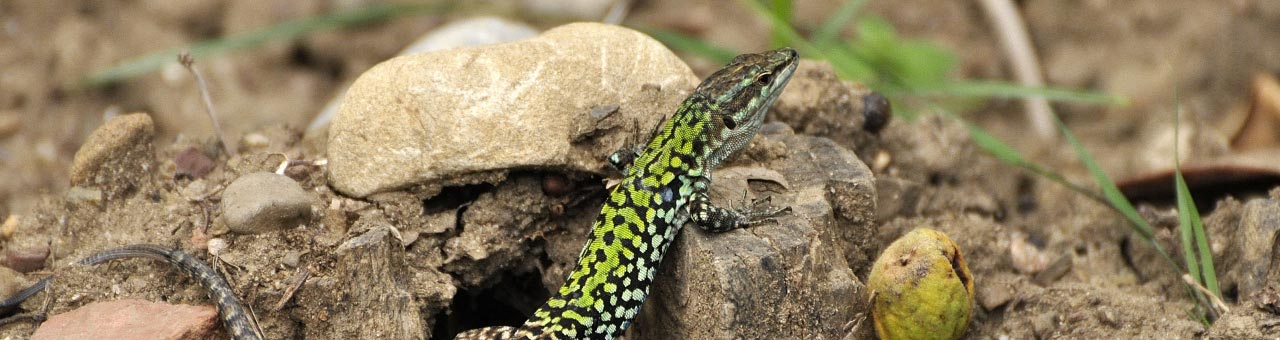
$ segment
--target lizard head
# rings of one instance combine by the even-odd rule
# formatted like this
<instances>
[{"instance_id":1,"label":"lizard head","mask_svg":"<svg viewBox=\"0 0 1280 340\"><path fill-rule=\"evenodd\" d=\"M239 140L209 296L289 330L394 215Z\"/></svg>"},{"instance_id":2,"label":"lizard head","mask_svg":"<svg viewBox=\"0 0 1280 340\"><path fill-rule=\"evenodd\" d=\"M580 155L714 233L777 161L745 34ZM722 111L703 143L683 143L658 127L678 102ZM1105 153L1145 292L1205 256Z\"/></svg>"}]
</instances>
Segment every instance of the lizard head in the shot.
<instances>
[{"instance_id":1,"label":"lizard head","mask_svg":"<svg viewBox=\"0 0 1280 340\"><path fill-rule=\"evenodd\" d=\"M710 75L694 92L705 94L710 115L707 123L708 153L707 165L713 168L734 153L747 145L761 127L766 113L791 78L799 59L796 51L788 47L759 53L739 55L724 68Z\"/></svg>"}]
</instances>

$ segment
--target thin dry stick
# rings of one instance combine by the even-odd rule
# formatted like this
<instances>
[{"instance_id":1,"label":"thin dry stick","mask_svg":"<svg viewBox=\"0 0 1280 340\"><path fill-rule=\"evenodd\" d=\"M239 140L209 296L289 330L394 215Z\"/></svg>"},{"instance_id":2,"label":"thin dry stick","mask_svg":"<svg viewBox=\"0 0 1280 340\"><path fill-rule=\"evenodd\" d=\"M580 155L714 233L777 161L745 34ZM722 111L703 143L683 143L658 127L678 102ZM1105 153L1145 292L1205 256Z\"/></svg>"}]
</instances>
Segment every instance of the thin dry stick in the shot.
<instances>
[{"instance_id":1,"label":"thin dry stick","mask_svg":"<svg viewBox=\"0 0 1280 340\"><path fill-rule=\"evenodd\" d=\"M1204 295L1208 297L1212 305L1217 311L1219 315L1223 315L1230 311L1230 309L1221 298L1214 294L1205 287L1200 284L1189 274L1182 274L1182 280Z\"/></svg>"},{"instance_id":2,"label":"thin dry stick","mask_svg":"<svg viewBox=\"0 0 1280 340\"><path fill-rule=\"evenodd\" d=\"M992 28L996 31L1003 50L1011 62L1015 76L1020 85L1034 87L1043 87L1044 83L1037 55L1031 45L1024 22L1011 0L981 0L979 2L986 13ZM1046 99L1042 97L1031 97L1023 100L1028 120L1037 134L1045 139L1054 139L1057 135L1052 115L1054 114Z\"/></svg>"},{"instance_id":3,"label":"thin dry stick","mask_svg":"<svg viewBox=\"0 0 1280 340\"><path fill-rule=\"evenodd\" d=\"M219 122L217 113L212 103L211 96L206 83L200 72L193 67L195 61L189 52L184 52L179 55L179 61L195 78L205 106L206 111L209 116L222 149L230 155L236 154L229 146L224 136Z\"/></svg>"},{"instance_id":4,"label":"thin dry stick","mask_svg":"<svg viewBox=\"0 0 1280 340\"><path fill-rule=\"evenodd\" d=\"M310 271L304 268L299 268L294 277L291 279L292 283L273 308L272 311L281 311L290 299L291 300L295 294L311 275Z\"/></svg>"}]
</instances>

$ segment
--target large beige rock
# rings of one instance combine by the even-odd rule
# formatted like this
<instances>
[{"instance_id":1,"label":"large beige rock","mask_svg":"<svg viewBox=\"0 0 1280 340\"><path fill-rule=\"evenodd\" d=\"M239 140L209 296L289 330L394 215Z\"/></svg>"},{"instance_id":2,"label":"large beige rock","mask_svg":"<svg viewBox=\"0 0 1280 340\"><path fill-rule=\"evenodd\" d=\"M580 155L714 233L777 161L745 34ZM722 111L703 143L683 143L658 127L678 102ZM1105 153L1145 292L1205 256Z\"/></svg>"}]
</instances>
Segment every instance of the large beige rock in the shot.
<instances>
[{"instance_id":1,"label":"large beige rock","mask_svg":"<svg viewBox=\"0 0 1280 340\"><path fill-rule=\"evenodd\" d=\"M330 182L338 191L357 197L424 184L436 186L498 178L511 168L558 168L577 171L599 171L608 152L623 145L625 138L647 130L672 111L697 82L697 78L681 60L655 40L627 28L591 23L577 23L554 28L537 37L512 43L449 50L398 57L371 68L352 85L331 127L328 148Z\"/></svg>"}]
</instances>

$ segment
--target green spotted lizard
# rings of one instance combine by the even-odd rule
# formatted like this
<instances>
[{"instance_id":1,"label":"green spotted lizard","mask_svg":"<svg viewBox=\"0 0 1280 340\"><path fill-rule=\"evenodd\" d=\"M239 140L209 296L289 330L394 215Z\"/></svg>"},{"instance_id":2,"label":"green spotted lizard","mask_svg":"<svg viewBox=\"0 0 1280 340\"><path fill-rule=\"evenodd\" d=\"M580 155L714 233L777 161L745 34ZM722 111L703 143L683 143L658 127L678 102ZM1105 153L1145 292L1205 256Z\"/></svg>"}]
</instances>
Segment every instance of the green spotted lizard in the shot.
<instances>
[{"instance_id":1,"label":"green spotted lizard","mask_svg":"<svg viewBox=\"0 0 1280 340\"><path fill-rule=\"evenodd\" d=\"M710 204L708 194L712 170L737 151L745 147L760 129L766 112L790 79L799 60L794 49L784 48L755 54L741 55L702 82L683 102L673 116L664 123L641 152L619 152L610 157L609 161L627 175L613 188L593 226L574 270L560 289L520 327L489 327L462 332L455 340L521 339L614 339L626 329L637 314L648 294L650 285L666 250L687 220L708 232L722 232L748 226L784 213L787 208L772 210L756 209L758 204L737 212Z\"/></svg>"}]
</instances>

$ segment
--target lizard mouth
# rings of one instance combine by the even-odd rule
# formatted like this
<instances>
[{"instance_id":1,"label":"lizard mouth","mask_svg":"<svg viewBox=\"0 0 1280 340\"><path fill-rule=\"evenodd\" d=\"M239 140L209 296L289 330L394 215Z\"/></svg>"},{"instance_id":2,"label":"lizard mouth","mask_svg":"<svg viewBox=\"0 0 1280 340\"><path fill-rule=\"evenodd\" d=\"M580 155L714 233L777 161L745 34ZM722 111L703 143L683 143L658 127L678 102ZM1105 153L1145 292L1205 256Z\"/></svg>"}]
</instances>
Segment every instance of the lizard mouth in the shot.
<instances>
[{"instance_id":1,"label":"lizard mouth","mask_svg":"<svg viewBox=\"0 0 1280 340\"><path fill-rule=\"evenodd\" d=\"M783 61L777 64L772 71L776 80L771 89L775 96L783 89L790 79L798 65L799 57L798 53L793 48L785 47L774 51L780 55Z\"/></svg>"}]
</instances>

